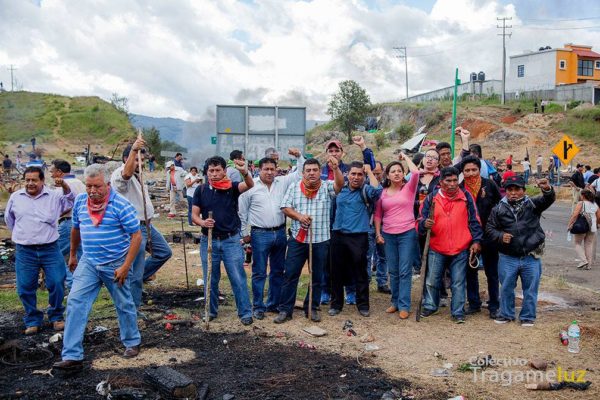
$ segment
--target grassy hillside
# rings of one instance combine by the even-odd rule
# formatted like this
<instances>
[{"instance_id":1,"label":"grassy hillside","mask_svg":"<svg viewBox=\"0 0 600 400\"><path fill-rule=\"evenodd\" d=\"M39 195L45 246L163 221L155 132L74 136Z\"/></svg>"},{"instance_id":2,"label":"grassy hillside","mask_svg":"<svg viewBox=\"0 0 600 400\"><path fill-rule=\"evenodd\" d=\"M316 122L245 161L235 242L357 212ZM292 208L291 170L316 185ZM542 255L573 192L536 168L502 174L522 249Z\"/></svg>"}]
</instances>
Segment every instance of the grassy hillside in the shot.
<instances>
[{"instance_id":1,"label":"grassy hillside","mask_svg":"<svg viewBox=\"0 0 600 400\"><path fill-rule=\"evenodd\" d=\"M102 142L109 145L114 144L131 135L133 130L126 115L118 110L111 104L97 97L68 97L51 94L24 92L5 92L0 94L0 140L5 142L22 143L29 143L29 139L33 136L40 139L40 143L56 141L83 144L90 142Z\"/></svg>"}]
</instances>

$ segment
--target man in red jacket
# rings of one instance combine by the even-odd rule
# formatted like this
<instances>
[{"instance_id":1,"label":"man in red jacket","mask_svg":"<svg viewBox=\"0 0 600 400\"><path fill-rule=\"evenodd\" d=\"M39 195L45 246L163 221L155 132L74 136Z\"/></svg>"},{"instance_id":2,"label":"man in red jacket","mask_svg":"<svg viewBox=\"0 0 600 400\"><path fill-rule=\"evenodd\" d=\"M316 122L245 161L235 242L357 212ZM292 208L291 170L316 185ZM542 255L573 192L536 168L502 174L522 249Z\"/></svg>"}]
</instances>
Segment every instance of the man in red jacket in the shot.
<instances>
[{"instance_id":1,"label":"man in red jacket","mask_svg":"<svg viewBox=\"0 0 600 400\"><path fill-rule=\"evenodd\" d=\"M440 171L440 188L428 195L422 207L419 225L419 234L426 235L427 229L431 229L430 245L428 255L428 267L426 281L425 295L421 317L425 318L437 313L439 305L439 291L442 286L442 274L445 267L450 270L452 285L451 315L455 323L464 323L465 287L466 269L470 254L478 254L481 250L481 242L483 234L475 203L470 193L459 187L458 177L460 173L455 167L446 167ZM434 214L430 215L431 205L435 203Z\"/></svg>"}]
</instances>

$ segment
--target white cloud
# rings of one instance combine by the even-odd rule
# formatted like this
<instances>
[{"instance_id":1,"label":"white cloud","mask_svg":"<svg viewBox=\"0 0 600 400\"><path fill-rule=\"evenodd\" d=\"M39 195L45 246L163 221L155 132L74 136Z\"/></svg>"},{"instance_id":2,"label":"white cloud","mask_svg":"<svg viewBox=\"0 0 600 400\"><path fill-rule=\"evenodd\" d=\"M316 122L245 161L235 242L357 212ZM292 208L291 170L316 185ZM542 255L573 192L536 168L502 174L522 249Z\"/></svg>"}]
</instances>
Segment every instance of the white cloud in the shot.
<instances>
[{"instance_id":1,"label":"white cloud","mask_svg":"<svg viewBox=\"0 0 600 400\"><path fill-rule=\"evenodd\" d=\"M464 80L469 72L483 70L491 79L500 77L501 42L496 25L498 16L512 16L513 36L507 43L509 55L544 45L561 46L568 41L599 45L595 31L535 31L522 26L518 7L503 0L438 0L429 12L390 0L378 0L375 7L368 7L364 0L258 1L252 2L193 0L164 1L108 0L94 2L43 0L39 8L35 2L0 0L0 79L9 87L8 63L17 65L17 77L26 90L61 93L68 95L99 95L107 100L114 91L128 97L131 112L155 116L174 116L194 120L203 118L214 105L243 101L249 103L295 102L307 105L310 118L323 118L327 100L342 79L354 79L368 91L373 101L397 100L404 95L404 65L393 50L394 46L408 45L410 94L450 85L457 65Z\"/></svg>"}]
</instances>

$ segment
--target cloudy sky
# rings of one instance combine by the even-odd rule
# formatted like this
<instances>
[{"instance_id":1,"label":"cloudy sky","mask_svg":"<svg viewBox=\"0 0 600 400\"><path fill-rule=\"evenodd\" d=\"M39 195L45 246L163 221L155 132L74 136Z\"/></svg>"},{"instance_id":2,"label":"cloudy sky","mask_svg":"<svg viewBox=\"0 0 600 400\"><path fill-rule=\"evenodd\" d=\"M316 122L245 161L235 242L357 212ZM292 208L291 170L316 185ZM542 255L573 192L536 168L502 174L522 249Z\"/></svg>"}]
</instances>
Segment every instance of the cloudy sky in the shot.
<instances>
[{"instance_id":1,"label":"cloudy sky","mask_svg":"<svg viewBox=\"0 0 600 400\"><path fill-rule=\"evenodd\" d=\"M353 79L366 89L374 102L397 100L405 96L404 64L393 47L407 46L410 95L450 85L457 65L464 81L471 71L485 71L488 78L500 78L502 49L496 17L512 17L507 49L509 55L547 45L558 47L570 42L592 45L600 51L600 2L596 0L317 0L310 1L278 0L93 0L0 0L0 80L10 89L9 65L14 65L18 86L28 91L50 92L68 95L96 95L108 100L114 92L129 98L130 112L152 116L167 116L198 120L214 117L215 104L271 104L308 106L309 118L324 119L328 99L341 80Z\"/></svg>"}]
</instances>

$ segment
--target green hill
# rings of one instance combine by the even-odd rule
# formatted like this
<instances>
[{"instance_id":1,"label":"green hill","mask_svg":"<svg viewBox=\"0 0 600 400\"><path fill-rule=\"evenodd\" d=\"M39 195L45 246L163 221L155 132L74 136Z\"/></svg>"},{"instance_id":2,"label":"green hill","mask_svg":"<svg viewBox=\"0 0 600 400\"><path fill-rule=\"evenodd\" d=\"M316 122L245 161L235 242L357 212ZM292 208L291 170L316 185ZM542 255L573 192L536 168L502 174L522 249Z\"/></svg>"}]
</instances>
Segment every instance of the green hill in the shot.
<instances>
[{"instance_id":1,"label":"green hill","mask_svg":"<svg viewBox=\"0 0 600 400\"><path fill-rule=\"evenodd\" d=\"M2 92L0 96L0 142L29 143L29 139L34 136L38 139L38 143L49 144L53 143L62 148L61 144L67 144L79 145L91 142L101 142L108 145L115 144L132 135L134 131L125 113L118 110L111 104L97 97L69 97L51 94L26 92Z\"/></svg>"}]
</instances>

